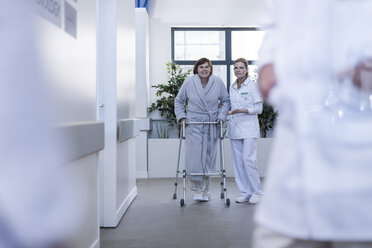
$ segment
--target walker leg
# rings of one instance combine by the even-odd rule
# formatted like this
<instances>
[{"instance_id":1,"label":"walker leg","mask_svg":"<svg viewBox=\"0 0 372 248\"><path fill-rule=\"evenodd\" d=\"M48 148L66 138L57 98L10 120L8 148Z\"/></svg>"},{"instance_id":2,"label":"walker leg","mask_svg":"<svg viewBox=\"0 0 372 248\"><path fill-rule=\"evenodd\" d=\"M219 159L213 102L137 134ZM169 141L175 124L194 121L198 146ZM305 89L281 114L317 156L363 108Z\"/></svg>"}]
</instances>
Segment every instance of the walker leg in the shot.
<instances>
[{"instance_id":1,"label":"walker leg","mask_svg":"<svg viewBox=\"0 0 372 248\"><path fill-rule=\"evenodd\" d=\"M224 188L223 177L221 173L221 184L220 182L221 186L221 193L220 198L223 199L224 199Z\"/></svg>"},{"instance_id":2,"label":"walker leg","mask_svg":"<svg viewBox=\"0 0 372 248\"><path fill-rule=\"evenodd\" d=\"M180 133L179 149L178 156L177 166L176 173L176 179L174 184L175 188L174 190L173 199L177 199L177 194L178 178L178 174L180 173L179 171L180 159L183 137L183 128L181 128Z\"/></svg>"},{"instance_id":3,"label":"walker leg","mask_svg":"<svg viewBox=\"0 0 372 248\"><path fill-rule=\"evenodd\" d=\"M186 170L183 170L183 199L181 199L180 204L182 208L184 206L184 202L186 197Z\"/></svg>"},{"instance_id":4,"label":"walker leg","mask_svg":"<svg viewBox=\"0 0 372 248\"><path fill-rule=\"evenodd\" d=\"M227 198L227 194L226 181L226 173L225 168L222 173L223 173L223 189L225 194L224 203L226 206L230 206L230 200L231 199Z\"/></svg>"},{"instance_id":5,"label":"walker leg","mask_svg":"<svg viewBox=\"0 0 372 248\"><path fill-rule=\"evenodd\" d=\"M224 171L222 164L220 160L220 164L221 180L220 184L221 186L221 193L220 198L223 199L225 198L224 191L225 184L224 181L224 174L223 169ZM220 151L221 153L221 150Z\"/></svg>"},{"instance_id":6,"label":"walker leg","mask_svg":"<svg viewBox=\"0 0 372 248\"><path fill-rule=\"evenodd\" d=\"M224 187L223 176L223 172L222 155L223 150L222 147L222 131L220 131L219 143L220 149L220 165L221 181L220 183L221 187L221 193L220 198L223 199L224 199ZM222 128L222 123L220 126L221 130Z\"/></svg>"},{"instance_id":7,"label":"walker leg","mask_svg":"<svg viewBox=\"0 0 372 248\"><path fill-rule=\"evenodd\" d=\"M223 185L223 192L221 192L221 199L223 195L224 201L225 206L230 206L230 198L229 200L227 196L226 177L226 172L224 166L224 158L223 139L223 134L222 121L220 124L220 166L222 174L222 180L221 189Z\"/></svg>"}]
</instances>

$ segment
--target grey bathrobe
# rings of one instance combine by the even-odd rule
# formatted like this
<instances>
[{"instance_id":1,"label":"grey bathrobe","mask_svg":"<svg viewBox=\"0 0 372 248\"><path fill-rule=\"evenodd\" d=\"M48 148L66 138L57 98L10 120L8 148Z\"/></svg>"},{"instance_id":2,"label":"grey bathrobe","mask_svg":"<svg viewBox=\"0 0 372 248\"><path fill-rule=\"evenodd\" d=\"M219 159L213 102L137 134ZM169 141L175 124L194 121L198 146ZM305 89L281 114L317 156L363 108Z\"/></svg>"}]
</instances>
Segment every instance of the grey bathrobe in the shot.
<instances>
[{"instance_id":1,"label":"grey bathrobe","mask_svg":"<svg viewBox=\"0 0 372 248\"><path fill-rule=\"evenodd\" d=\"M191 122L199 122L206 121L211 122L219 119L225 122L229 106L229 97L225 86L222 80L218 76L211 75L205 88L202 87L201 80L197 74L185 80L175 100L175 113L178 122L184 117ZM218 130L215 125L188 125L185 132L186 138L186 149L185 153L186 163L186 168L188 173L201 173L216 172L216 158L217 148ZM201 181L204 176L191 176L190 180ZM187 108L184 106L187 100ZM219 103L221 107L219 109Z\"/></svg>"}]
</instances>

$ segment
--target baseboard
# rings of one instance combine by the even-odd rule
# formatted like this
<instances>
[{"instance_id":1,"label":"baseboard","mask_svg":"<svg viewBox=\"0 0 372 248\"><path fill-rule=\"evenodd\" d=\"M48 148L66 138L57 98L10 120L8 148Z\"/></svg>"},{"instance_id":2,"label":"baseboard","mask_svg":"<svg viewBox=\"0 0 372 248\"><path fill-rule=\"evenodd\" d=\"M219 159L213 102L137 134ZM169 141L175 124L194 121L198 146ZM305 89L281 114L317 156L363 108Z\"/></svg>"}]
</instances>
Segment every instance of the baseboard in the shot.
<instances>
[{"instance_id":1,"label":"baseboard","mask_svg":"<svg viewBox=\"0 0 372 248\"><path fill-rule=\"evenodd\" d=\"M99 248L100 247L100 243L99 239L96 239L90 247L91 248Z\"/></svg>"},{"instance_id":2,"label":"baseboard","mask_svg":"<svg viewBox=\"0 0 372 248\"><path fill-rule=\"evenodd\" d=\"M137 187L134 187L123 202L118 209L116 213L116 225L118 224L126 211L134 199L137 195Z\"/></svg>"},{"instance_id":3,"label":"baseboard","mask_svg":"<svg viewBox=\"0 0 372 248\"><path fill-rule=\"evenodd\" d=\"M148 178L148 172L146 171L136 171L136 178L142 178L140 179L147 178Z\"/></svg>"}]
</instances>

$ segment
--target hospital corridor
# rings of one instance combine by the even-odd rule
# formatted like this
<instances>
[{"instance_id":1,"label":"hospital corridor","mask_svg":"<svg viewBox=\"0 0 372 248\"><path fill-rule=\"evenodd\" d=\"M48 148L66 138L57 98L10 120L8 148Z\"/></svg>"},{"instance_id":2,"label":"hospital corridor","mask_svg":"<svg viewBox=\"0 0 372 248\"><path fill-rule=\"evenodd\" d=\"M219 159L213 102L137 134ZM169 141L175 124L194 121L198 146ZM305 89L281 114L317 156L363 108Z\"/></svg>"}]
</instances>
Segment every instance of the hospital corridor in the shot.
<instances>
[{"instance_id":1,"label":"hospital corridor","mask_svg":"<svg viewBox=\"0 0 372 248\"><path fill-rule=\"evenodd\" d=\"M211 190L212 198L210 202L206 203L193 202L191 196L187 196L186 204L184 208L180 208L179 201L171 199L173 179L152 179L142 180L137 180L138 195L116 229L107 228L101 229L101 247L207 247L247 247L251 242L251 237L254 225L253 218L254 205L238 204L233 202L229 209L223 206L223 201L219 196L219 183L218 179L212 181ZM228 193L229 197L234 199L239 195L239 191L236 186L232 178L228 178Z\"/></svg>"},{"instance_id":2,"label":"hospital corridor","mask_svg":"<svg viewBox=\"0 0 372 248\"><path fill-rule=\"evenodd\" d=\"M305 248L309 247L330 248L372 247L372 217L368 208L372 202L371 160L372 156L372 37L369 31L372 0L344 1L338 0L312 1L236 0L0 0L0 248L205 248Z\"/></svg>"}]
</instances>

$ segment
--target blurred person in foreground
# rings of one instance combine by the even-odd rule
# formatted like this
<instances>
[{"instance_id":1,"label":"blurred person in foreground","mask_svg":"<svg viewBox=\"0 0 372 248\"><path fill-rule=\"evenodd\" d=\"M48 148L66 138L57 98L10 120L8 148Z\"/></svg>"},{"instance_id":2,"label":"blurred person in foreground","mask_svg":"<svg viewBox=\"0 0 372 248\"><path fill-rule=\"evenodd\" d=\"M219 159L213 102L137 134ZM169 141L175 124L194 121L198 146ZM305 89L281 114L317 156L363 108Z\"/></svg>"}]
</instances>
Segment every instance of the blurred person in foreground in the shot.
<instances>
[{"instance_id":1,"label":"blurred person in foreground","mask_svg":"<svg viewBox=\"0 0 372 248\"><path fill-rule=\"evenodd\" d=\"M0 198L0 248L35 248L66 247L71 237L78 229L82 214L82 202L80 193L81 186L78 182L79 175L72 175L68 165L63 165L64 155L61 137L57 137L51 127L54 126L51 107L53 103L48 97L47 86L42 79L36 40L37 36L34 13L30 2L21 0L7 1L0 0L0 90Z\"/></svg>"},{"instance_id":2,"label":"blurred person in foreground","mask_svg":"<svg viewBox=\"0 0 372 248\"><path fill-rule=\"evenodd\" d=\"M372 71L371 61L372 57L372 0L350 1L346 0L302 1L292 0L280 1L266 1L268 13L264 27L267 31L260 54L259 71L259 85L263 96L278 107L280 115L276 128L275 139L264 189L265 195L255 214L255 219L258 225L254 233L253 248L305 248L312 247L321 248L338 247L347 248L372 247L372 179L372 105L371 101Z\"/></svg>"}]
</instances>

